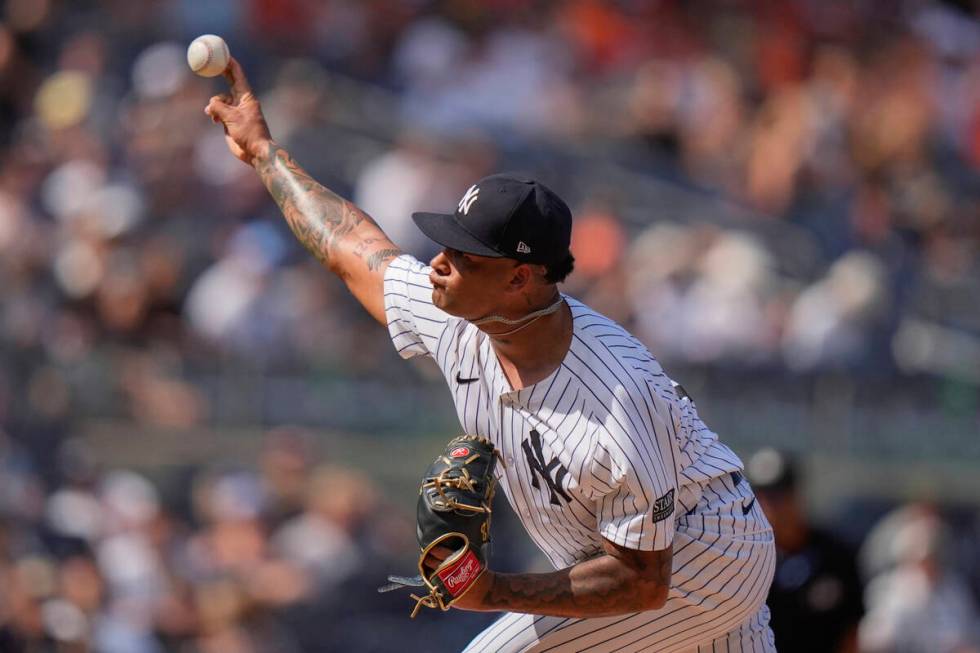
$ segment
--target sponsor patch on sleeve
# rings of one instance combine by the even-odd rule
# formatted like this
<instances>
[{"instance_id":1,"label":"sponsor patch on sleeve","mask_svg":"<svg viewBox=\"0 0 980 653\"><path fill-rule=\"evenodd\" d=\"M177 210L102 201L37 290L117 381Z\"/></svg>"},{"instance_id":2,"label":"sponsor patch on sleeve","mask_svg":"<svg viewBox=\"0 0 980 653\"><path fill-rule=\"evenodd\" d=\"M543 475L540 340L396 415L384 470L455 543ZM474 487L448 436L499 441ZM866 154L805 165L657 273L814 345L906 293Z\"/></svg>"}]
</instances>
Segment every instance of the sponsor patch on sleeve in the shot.
<instances>
[{"instance_id":1,"label":"sponsor patch on sleeve","mask_svg":"<svg viewBox=\"0 0 980 653\"><path fill-rule=\"evenodd\" d=\"M651 518L653 522L658 522L663 520L673 514L675 506L674 501L675 492L672 488L668 493L657 499L653 504L651 512Z\"/></svg>"}]
</instances>

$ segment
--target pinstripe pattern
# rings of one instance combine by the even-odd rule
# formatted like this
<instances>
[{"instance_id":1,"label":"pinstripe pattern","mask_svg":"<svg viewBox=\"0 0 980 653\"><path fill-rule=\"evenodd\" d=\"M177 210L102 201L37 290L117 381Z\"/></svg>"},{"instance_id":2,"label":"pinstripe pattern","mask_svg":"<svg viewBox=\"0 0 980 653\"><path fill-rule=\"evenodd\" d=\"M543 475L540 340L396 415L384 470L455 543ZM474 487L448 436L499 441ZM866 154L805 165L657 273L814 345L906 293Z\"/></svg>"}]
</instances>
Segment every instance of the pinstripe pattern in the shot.
<instances>
[{"instance_id":1,"label":"pinstripe pattern","mask_svg":"<svg viewBox=\"0 0 980 653\"><path fill-rule=\"evenodd\" d=\"M572 343L560 367L544 381L517 391L511 390L487 336L469 323L444 313L432 305L429 269L407 255L391 262L385 276L385 302L390 336L400 356L433 356L448 381L463 431L489 437L500 450L506 465L498 467L499 484L532 539L556 568L565 568L601 551L603 537L628 548L654 551L674 545L673 583L667 605L655 612L589 620L507 615L473 641L467 651L688 651L715 638L734 652L758 638L760 651L771 651L764 602L774 566L771 531L757 504L744 516L741 511L753 495L744 481L736 486L730 473L742 470L741 462L699 418L693 402L677 389L648 350L622 327L567 296L574 320ZM477 380L460 384L456 378Z\"/></svg>"}]
</instances>

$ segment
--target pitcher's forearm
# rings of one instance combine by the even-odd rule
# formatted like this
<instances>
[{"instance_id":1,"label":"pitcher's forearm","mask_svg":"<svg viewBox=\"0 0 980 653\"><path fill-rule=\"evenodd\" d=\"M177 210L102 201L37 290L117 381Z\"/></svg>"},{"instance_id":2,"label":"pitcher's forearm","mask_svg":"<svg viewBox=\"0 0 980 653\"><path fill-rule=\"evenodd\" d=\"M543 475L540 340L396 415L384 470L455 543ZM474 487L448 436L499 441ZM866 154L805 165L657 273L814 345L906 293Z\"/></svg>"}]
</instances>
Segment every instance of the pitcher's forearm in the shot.
<instances>
[{"instance_id":1,"label":"pitcher's forearm","mask_svg":"<svg viewBox=\"0 0 980 653\"><path fill-rule=\"evenodd\" d=\"M251 158L251 163L281 210L294 235L325 266L343 279L354 296L380 325L386 324L383 288L385 270L389 261L402 254L374 221L356 206L315 181L290 155L273 141L259 144Z\"/></svg>"},{"instance_id":2,"label":"pitcher's forearm","mask_svg":"<svg viewBox=\"0 0 980 653\"><path fill-rule=\"evenodd\" d=\"M361 260L369 272L376 272L387 262L401 253L372 219L352 203L336 194L314 180L286 151L270 140L264 152L254 157L253 164L261 179L280 208L288 224L298 240L326 266L344 279L349 279L355 271L349 268L355 259Z\"/></svg>"},{"instance_id":3,"label":"pitcher's forearm","mask_svg":"<svg viewBox=\"0 0 980 653\"><path fill-rule=\"evenodd\" d=\"M668 549L652 569L636 568L634 559L628 564L609 555L601 555L568 568L554 572L537 574L503 574L488 572L478 604L469 609L519 612L533 614L581 618L609 616L656 609L662 606L669 592L671 553Z\"/></svg>"}]
</instances>

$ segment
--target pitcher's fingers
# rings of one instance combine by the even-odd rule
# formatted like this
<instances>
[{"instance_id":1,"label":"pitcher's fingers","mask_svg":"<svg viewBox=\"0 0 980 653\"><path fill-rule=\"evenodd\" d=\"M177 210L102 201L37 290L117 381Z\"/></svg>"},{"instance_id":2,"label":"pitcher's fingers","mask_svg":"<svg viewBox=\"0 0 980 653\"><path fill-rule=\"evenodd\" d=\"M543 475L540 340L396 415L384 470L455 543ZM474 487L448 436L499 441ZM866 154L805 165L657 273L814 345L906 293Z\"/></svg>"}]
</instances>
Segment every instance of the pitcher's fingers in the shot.
<instances>
[{"instance_id":1,"label":"pitcher's fingers","mask_svg":"<svg viewBox=\"0 0 980 653\"><path fill-rule=\"evenodd\" d=\"M223 98L227 97L218 95L211 98L205 109L205 113L212 118L213 121L224 121L233 109Z\"/></svg>"},{"instance_id":2,"label":"pitcher's fingers","mask_svg":"<svg viewBox=\"0 0 980 653\"><path fill-rule=\"evenodd\" d=\"M452 555L455 551L447 547L437 546L430 550L430 553L437 558L443 560L447 558Z\"/></svg>"},{"instance_id":3,"label":"pitcher's fingers","mask_svg":"<svg viewBox=\"0 0 980 653\"><path fill-rule=\"evenodd\" d=\"M453 554L453 550L443 547L435 547L430 550L423 561L423 566L430 570L436 569L442 562Z\"/></svg>"},{"instance_id":4,"label":"pitcher's fingers","mask_svg":"<svg viewBox=\"0 0 980 653\"><path fill-rule=\"evenodd\" d=\"M234 57L230 57L228 65L223 74L231 88L233 101L237 103L245 93L251 93L251 88L242 68L238 62Z\"/></svg>"}]
</instances>

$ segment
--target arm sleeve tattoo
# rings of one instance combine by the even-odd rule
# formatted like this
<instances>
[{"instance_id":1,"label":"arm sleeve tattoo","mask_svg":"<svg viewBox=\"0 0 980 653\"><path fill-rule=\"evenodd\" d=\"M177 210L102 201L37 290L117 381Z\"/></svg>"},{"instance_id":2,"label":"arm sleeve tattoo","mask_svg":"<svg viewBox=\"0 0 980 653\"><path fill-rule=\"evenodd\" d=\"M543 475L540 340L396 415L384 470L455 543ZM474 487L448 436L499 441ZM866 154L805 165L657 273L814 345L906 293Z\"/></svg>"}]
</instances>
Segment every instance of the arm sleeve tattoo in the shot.
<instances>
[{"instance_id":1,"label":"arm sleeve tattoo","mask_svg":"<svg viewBox=\"0 0 980 653\"><path fill-rule=\"evenodd\" d=\"M485 609L571 617L589 617L608 616L651 609L658 602L654 597L665 600L670 584L672 554L668 549L657 553L655 564L648 567L641 554L629 555L629 560L603 555L582 562L572 567L551 573L535 574L494 574L482 602Z\"/></svg>"},{"instance_id":2,"label":"arm sleeve tattoo","mask_svg":"<svg viewBox=\"0 0 980 653\"><path fill-rule=\"evenodd\" d=\"M291 229L299 241L325 265L344 278L349 277L349 271L342 268L341 254L349 252L352 256L363 261L369 271L379 270L383 263L400 255L401 251L394 247L374 221L356 206L315 181L284 149L272 141L266 157L255 164L257 172L282 212Z\"/></svg>"}]
</instances>

